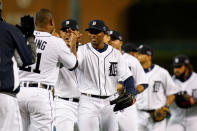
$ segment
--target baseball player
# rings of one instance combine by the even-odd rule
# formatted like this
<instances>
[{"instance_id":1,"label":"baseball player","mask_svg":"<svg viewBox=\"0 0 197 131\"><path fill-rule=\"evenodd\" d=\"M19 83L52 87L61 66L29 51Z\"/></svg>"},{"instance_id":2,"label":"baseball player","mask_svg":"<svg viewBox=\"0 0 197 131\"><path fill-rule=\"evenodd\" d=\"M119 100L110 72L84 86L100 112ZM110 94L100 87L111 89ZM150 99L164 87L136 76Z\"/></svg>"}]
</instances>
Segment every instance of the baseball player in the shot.
<instances>
[{"instance_id":1,"label":"baseball player","mask_svg":"<svg viewBox=\"0 0 197 131\"><path fill-rule=\"evenodd\" d=\"M141 65L137 59L131 55L127 53L125 53L124 52L123 57L126 61L128 65L128 67L131 71L133 75L134 79L135 86L139 93L143 92L148 86L147 83L147 81L144 76L145 76L145 73ZM129 107L122 111L118 112L117 116L118 120L119 130L122 131L136 131L138 130L137 125L137 113L136 104L133 104L133 105ZM113 30L109 32L110 37L111 37L109 44L113 46L113 47L117 49L121 52L122 52L122 46L123 42L122 41L122 37L119 32ZM129 50L129 48L126 49Z\"/></svg>"},{"instance_id":2,"label":"baseball player","mask_svg":"<svg viewBox=\"0 0 197 131\"><path fill-rule=\"evenodd\" d=\"M15 27L11 25L6 23L1 17L2 9L2 1L0 0L0 42L1 40L0 49L0 131L22 131L22 123L18 105L16 97L16 95L19 91L19 88L15 89L14 86L15 85L14 80L13 62L12 60L14 55L14 51L15 49L18 51L22 61L24 65L28 65L33 64L33 59L34 61L33 55L31 49L27 45L27 41L23 36L21 32Z\"/></svg>"},{"instance_id":3,"label":"baseball player","mask_svg":"<svg viewBox=\"0 0 197 131\"><path fill-rule=\"evenodd\" d=\"M145 72L145 77L147 77L148 81L148 88L143 92L137 96L138 98L136 102L136 104L138 111L138 118L139 116L138 125L138 130L141 131L165 131L166 129L166 118L170 117L169 107L173 101L175 97L174 94L178 92L178 90L171 77L167 70L157 65L152 63L152 58L153 52L151 48L145 45L141 45L137 48L138 54L137 52L137 57L141 64Z\"/></svg>"},{"instance_id":4,"label":"baseball player","mask_svg":"<svg viewBox=\"0 0 197 131\"><path fill-rule=\"evenodd\" d=\"M71 54L72 47L69 49L64 41L60 38L55 37L51 34L54 30L54 17L52 13L47 9L41 9L36 13L35 20L36 29L34 32L35 38L35 42L37 46L36 53L37 51L37 58L36 63L30 66L25 67L21 67L19 73L21 92L17 95L21 114L23 122L23 129L26 131L52 131L53 118L52 109L53 102L52 99L52 95L51 91L54 86L58 76L59 69L57 63L60 62L68 69L72 70L77 64L76 58L72 52ZM72 42L76 40L73 36Z\"/></svg>"},{"instance_id":5,"label":"baseball player","mask_svg":"<svg viewBox=\"0 0 197 131\"><path fill-rule=\"evenodd\" d=\"M81 93L80 97L79 108L79 127L80 131L116 131L117 129L115 114L113 111L113 106L110 105L110 101L117 97L117 85L119 81L122 81L126 87L125 87L128 92L132 92L132 94L136 94L136 90L134 90L133 79L132 75L127 66L120 52L109 45L108 45L103 42L103 38L106 32L106 28L104 22L100 20L93 20L89 22L89 27L85 30L89 32L88 33L90 40L90 42L86 44L79 47L77 52L78 64L77 72L78 76L78 86Z\"/></svg>"},{"instance_id":6,"label":"baseball player","mask_svg":"<svg viewBox=\"0 0 197 131\"><path fill-rule=\"evenodd\" d=\"M75 131L77 130L78 112L79 99L80 93L77 87L77 82L76 71L69 71L67 68L63 67L59 69L60 70L56 84L55 89L55 120L56 130L59 131ZM61 25L60 37L65 41L68 47L70 47L70 45L68 45L70 40L70 34L68 31L69 28L73 30L74 31L79 31L79 29L77 21L71 19L67 19L63 21Z\"/></svg>"},{"instance_id":7,"label":"baseball player","mask_svg":"<svg viewBox=\"0 0 197 131\"><path fill-rule=\"evenodd\" d=\"M188 57L184 55L177 55L173 60L174 74L173 79L175 83L179 88L179 92L186 92L183 94L183 98L182 99L182 95L176 95L175 101L173 103L170 109L171 109L172 115L169 121L167 131L175 131L173 130L182 131L196 131L197 127L196 123L197 117L197 108L196 104L197 94L197 86L196 88L197 82L197 75L193 70L192 66ZM191 100L193 100L193 104L192 102ZM186 101L183 100L185 99Z\"/></svg>"}]
</instances>

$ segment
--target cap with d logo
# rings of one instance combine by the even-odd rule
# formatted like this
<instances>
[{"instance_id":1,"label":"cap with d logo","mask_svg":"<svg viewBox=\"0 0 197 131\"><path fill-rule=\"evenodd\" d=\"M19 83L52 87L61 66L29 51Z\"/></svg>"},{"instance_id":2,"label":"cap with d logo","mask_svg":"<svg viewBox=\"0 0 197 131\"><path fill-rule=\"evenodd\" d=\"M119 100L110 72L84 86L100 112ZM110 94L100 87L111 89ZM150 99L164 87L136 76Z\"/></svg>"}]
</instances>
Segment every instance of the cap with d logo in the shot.
<instances>
[{"instance_id":1,"label":"cap with d logo","mask_svg":"<svg viewBox=\"0 0 197 131\"><path fill-rule=\"evenodd\" d=\"M101 20L93 20L89 22L89 25L87 29L85 29L86 31L93 30L98 30L104 32L108 31L107 30L105 23Z\"/></svg>"},{"instance_id":2,"label":"cap with d logo","mask_svg":"<svg viewBox=\"0 0 197 131\"><path fill-rule=\"evenodd\" d=\"M71 28L73 30L79 30L79 26L76 20L71 19L67 19L63 21L61 25L61 30L68 29L66 28Z\"/></svg>"},{"instance_id":3,"label":"cap with d logo","mask_svg":"<svg viewBox=\"0 0 197 131\"><path fill-rule=\"evenodd\" d=\"M183 65L191 63L190 62L190 61L188 57L184 55L177 55L179 56L175 56L173 60L173 66L175 67L179 67Z\"/></svg>"}]
</instances>

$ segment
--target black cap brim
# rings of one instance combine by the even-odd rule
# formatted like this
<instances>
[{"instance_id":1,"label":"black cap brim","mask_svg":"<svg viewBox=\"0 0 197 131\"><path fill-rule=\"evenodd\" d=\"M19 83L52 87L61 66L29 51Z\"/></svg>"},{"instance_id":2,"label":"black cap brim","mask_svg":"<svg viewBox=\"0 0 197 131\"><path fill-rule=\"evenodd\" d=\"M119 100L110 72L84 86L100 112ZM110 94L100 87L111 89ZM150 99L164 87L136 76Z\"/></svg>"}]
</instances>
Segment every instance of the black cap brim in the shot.
<instances>
[{"instance_id":1,"label":"black cap brim","mask_svg":"<svg viewBox=\"0 0 197 131\"><path fill-rule=\"evenodd\" d=\"M185 64L181 63L177 63L175 64L174 62L173 67L178 68L182 66L183 65Z\"/></svg>"},{"instance_id":2,"label":"black cap brim","mask_svg":"<svg viewBox=\"0 0 197 131\"><path fill-rule=\"evenodd\" d=\"M90 28L85 29L85 31L94 30L98 30L102 32L103 32L105 31L95 27L90 27Z\"/></svg>"},{"instance_id":3,"label":"black cap brim","mask_svg":"<svg viewBox=\"0 0 197 131\"><path fill-rule=\"evenodd\" d=\"M60 30L63 30L71 28L73 30L78 30L78 29L67 26L63 26L65 27L60 28Z\"/></svg>"}]
</instances>

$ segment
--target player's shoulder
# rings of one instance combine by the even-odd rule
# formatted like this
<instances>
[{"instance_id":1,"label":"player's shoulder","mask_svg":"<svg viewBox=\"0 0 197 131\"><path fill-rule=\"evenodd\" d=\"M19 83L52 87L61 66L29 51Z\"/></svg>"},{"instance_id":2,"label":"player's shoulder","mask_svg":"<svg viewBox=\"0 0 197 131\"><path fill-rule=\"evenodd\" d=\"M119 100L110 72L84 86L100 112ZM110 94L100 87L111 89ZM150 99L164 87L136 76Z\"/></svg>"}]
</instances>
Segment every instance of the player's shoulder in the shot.
<instances>
[{"instance_id":1,"label":"player's shoulder","mask_svg":"<svg viewBox=\"0 0 197 131\"><path fill-rule=\"evenodd\" d=\"M119 50L115 48L110 45L108 45L108 50L116 56L120 56L123 57L123 56Z\"/></svg>"},{"instance_id":2,"label":"player's shoulder","mask_svg":"<svg viewBox=\"0 0 197 131\"><path fill-rule=\"evenodd\" d=\"M135 57L127 53L124 53L123 56L124 58L130 61L139 63L138 59Z\"/></svg>"},{"instance_id":3,"label":"player's shoulder","mask_svg":"<svg viewBox=\"0 0 197 131\"><path fill-rule=\"evenodd\" d=\"M34 30L34 34L36 38L45 39L43 40L53 43L57 43L55 45L59 43L61 43L65 44L64 40L61 38L54 36L51 34L47 32L35 31Z\"/></svg>"},{"instance_id":4,"label":"player's shoulder","mask_svg":"<svg viewBox=\"0 0 197 131\"><path fill-rule=\"evenodd\" d=\"M164 68L156 64L154 64L155 68L154 66L155 70L159 70L159 73L165 74L169 74L168 70L167 70Z\"/></svg>"},{"instance_id":5,"label":"player's shoulder","mask_svg":"<svg viewBox=\"0 0 197 131\"><path fill-rule=\"evenodd\" d=\"M1 21L0 28L1 26L1 30L8 31L9 32L13 32L20 33L21 35L21 31L16 27L10 24L5 22L6 21Z\"/></svg>"},{"instance_id":6,"label":"player's shoulder","mask_svg":"<svg viewBox=\"0 0 197 131\"><path fill-rule=\"evenodd\" d=\"M89 44L91 43L87 43L85 44L80 44L78 47L77 52L83 51L86 50L90 50Z\"/></svg>"},{"instance_id":7,"label":"player's shoulder","mask_svg":"<svg viewBox=\"0 0 197 131\"><path fill-rule=\"evenodd\" d=\"M197 80L197 73L196 72L192 72L192 76Z\"/></svg>"}]
</instances>

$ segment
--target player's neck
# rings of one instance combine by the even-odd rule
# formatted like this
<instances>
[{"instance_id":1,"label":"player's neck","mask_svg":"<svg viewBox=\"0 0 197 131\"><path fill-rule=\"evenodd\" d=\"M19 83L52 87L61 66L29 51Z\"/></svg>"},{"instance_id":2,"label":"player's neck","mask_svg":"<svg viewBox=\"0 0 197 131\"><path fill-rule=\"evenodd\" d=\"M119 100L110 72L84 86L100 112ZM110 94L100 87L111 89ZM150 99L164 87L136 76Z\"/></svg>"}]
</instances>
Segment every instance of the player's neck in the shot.
<instances>
[{"instance_id":1,"label":"player's neck","mask_svg":"<svg viewBox=\"0 0 197 131\"><path fill-rule=\"evenodd\" d=\"M142 64L143 69L147 69L151 67L150 66L152 65L152 62L151 61L148 61Z\"/></svg>"},{"instance_id":2,"label":"player's neck","mask_svg":"<svg viewBox=\"0 0 197 131\"><path fill-rule=\"evenodd\" d=\"M103 49L105 44L103 43L101 43L97 45L93 44L92 43L93 48L98 49Z\"/></svg>"}]
</instances>

